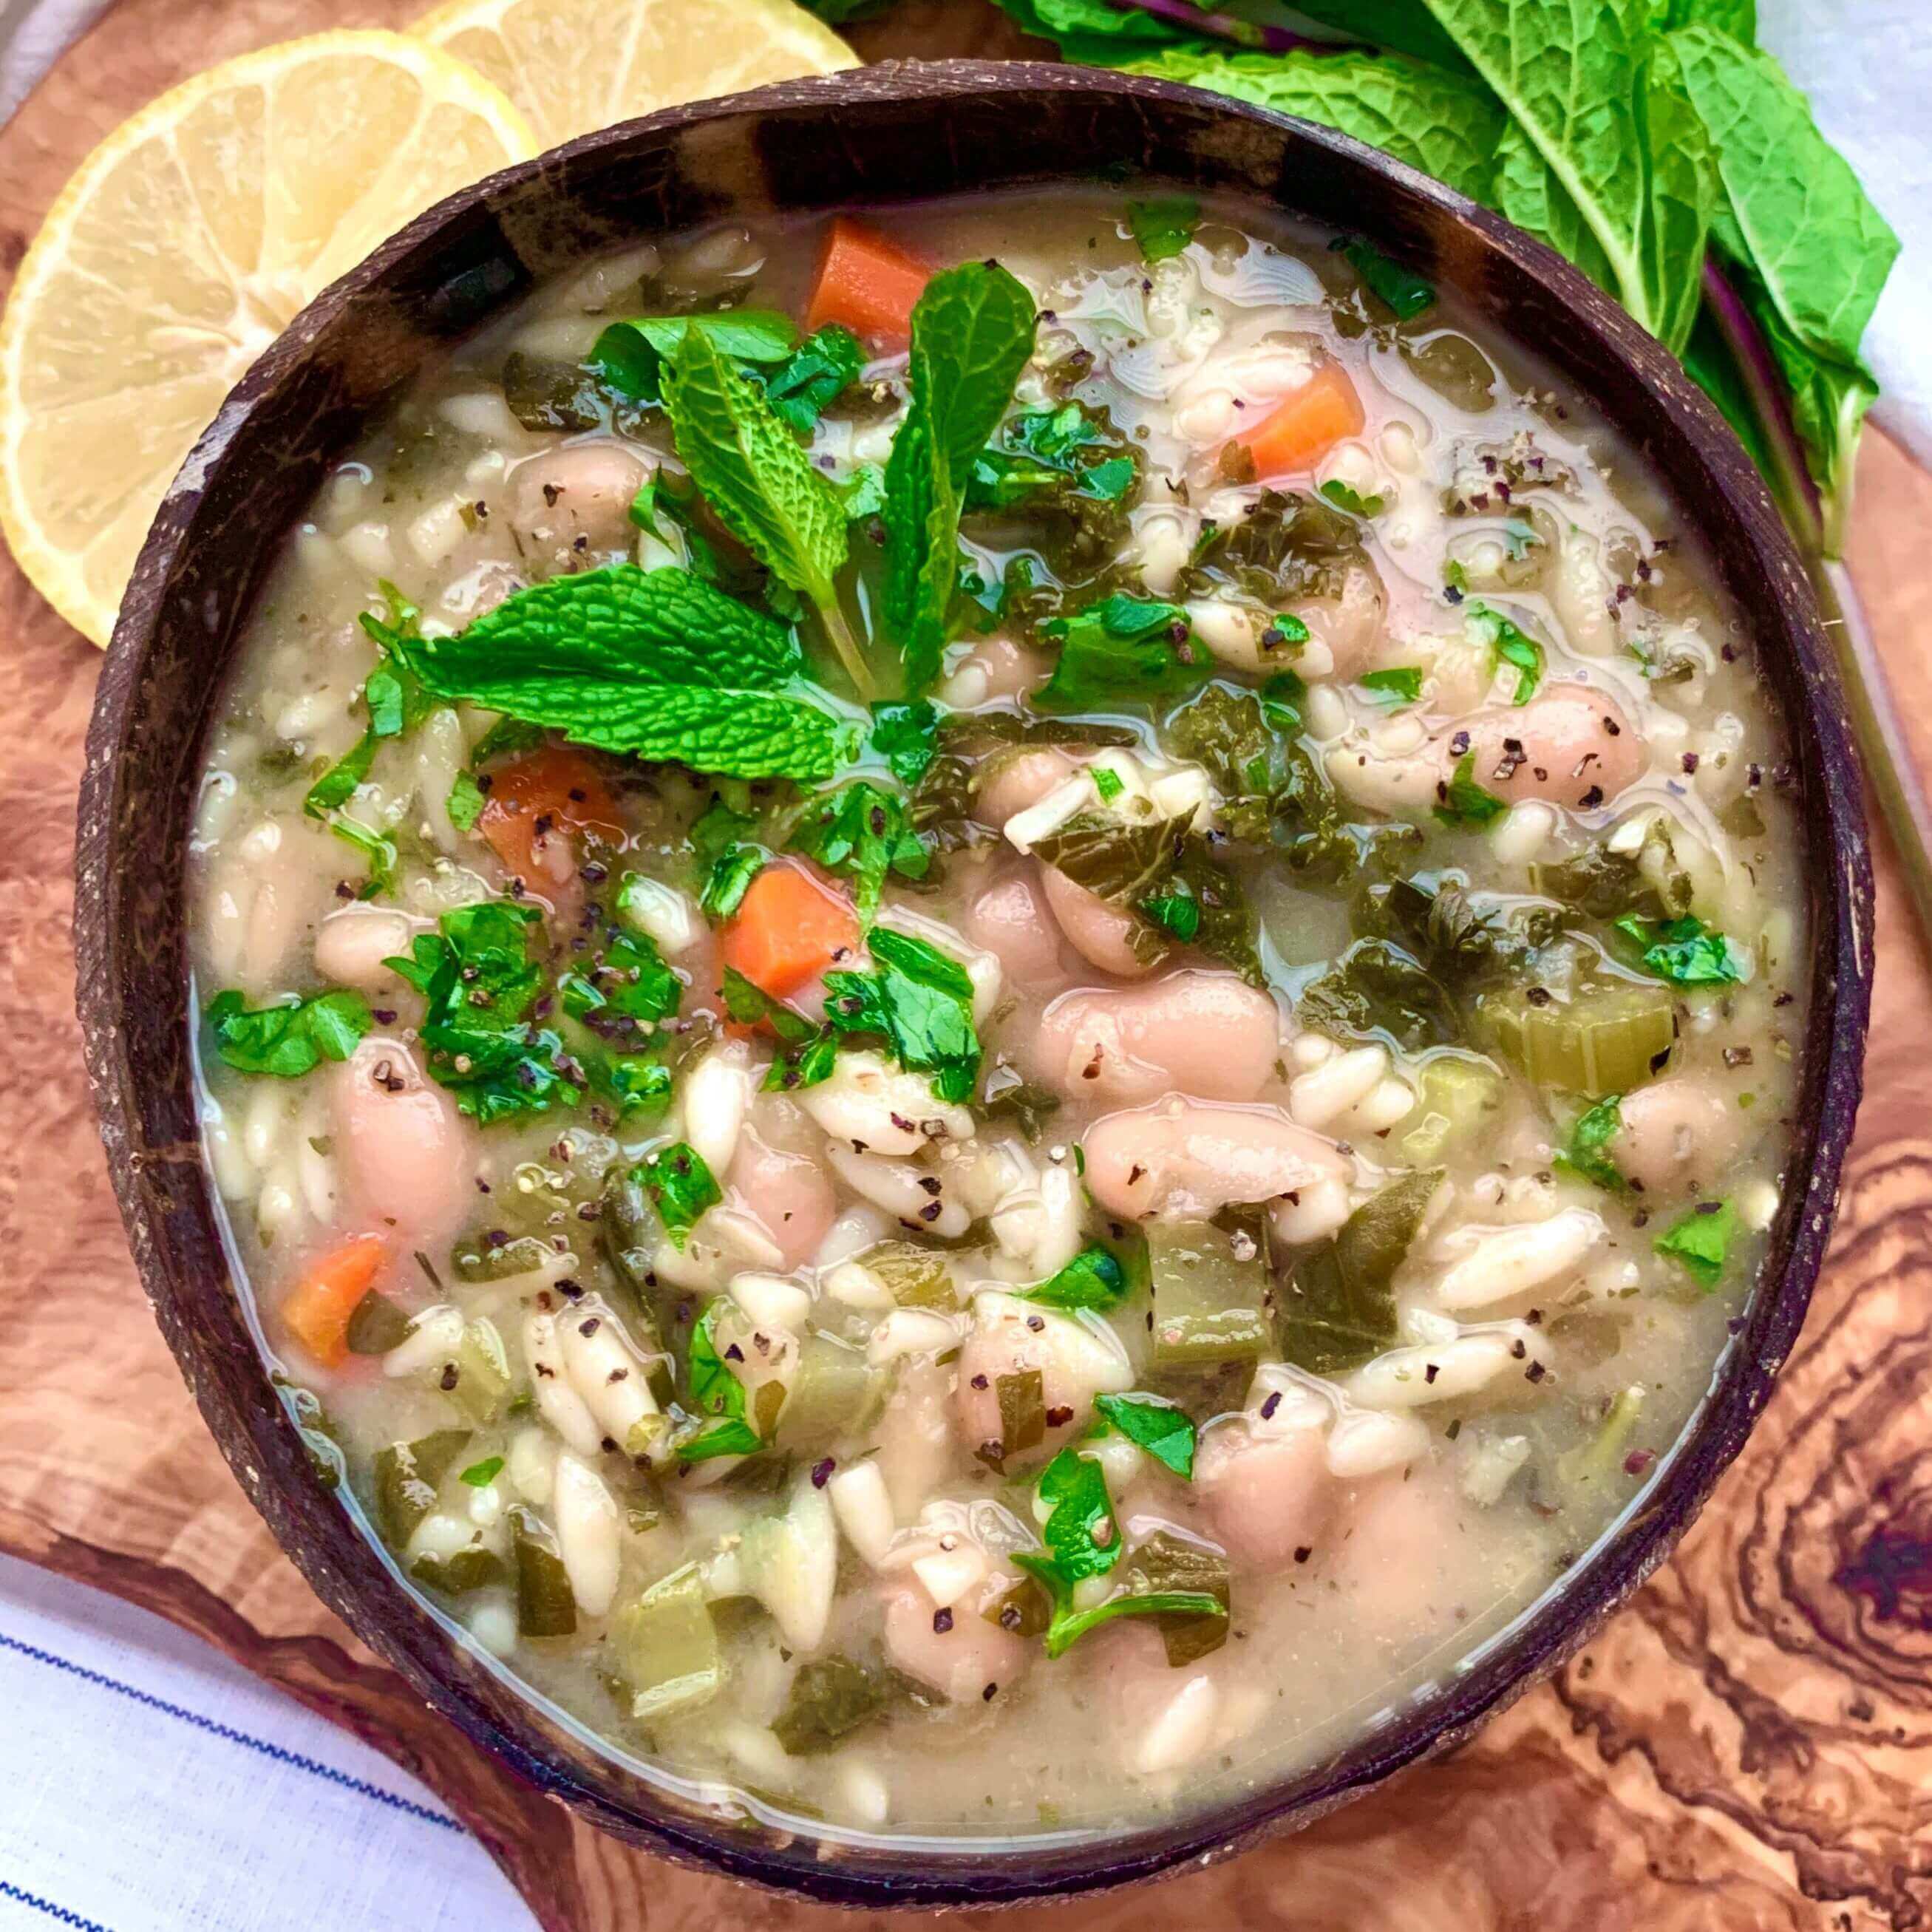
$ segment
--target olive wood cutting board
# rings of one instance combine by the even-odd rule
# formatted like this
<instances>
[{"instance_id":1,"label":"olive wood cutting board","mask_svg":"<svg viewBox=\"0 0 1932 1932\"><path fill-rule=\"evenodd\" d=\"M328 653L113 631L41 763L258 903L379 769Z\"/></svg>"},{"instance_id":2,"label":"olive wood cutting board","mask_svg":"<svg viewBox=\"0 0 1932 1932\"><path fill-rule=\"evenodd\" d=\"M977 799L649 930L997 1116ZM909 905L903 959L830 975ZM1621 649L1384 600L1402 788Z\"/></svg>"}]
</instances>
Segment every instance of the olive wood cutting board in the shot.
<instances>
[{"instance_id":1,"label":"olive wood cutting board","mask_svg":"<svg viewBox=\"0 0 1932 1932\"><path fill-rule=\"evenodd\" d=\"M1020 1910L1009 1924L1165 1930L1176 1924L1333 1932L1852 1932L1920 1925L1932 1903L1932 1136L1925 1117L1932 976L1906 921L1889 852L1880 851L1876 992L1864 1106L1846 1172L1835 1246L1802 1339L1752 1440L1673 1559L1569 1666L1445 1760L1417 1769L1300 1835L1162 1886L1070 1906ZM201 1424L146 1309L123 1241L83 1082L72 999L70 849L83 736L99 657L38 598L0 550L0 1548L160 1612L386 1753L439 1792L501 1864L548 1932L616 1932L620 1927L829 1928L835 1915L656 1862L576 1821L445 1725L319 1604L250 1508ZM0 276L10 276L46 206L88 146L191 68L322 26L402 24L416 0L123 0L69 51L0 138ZM1932 480L1874 438L1864 457L1853 566L1928 777L1932 757ZM1013 53L1028 46L982 0L914 0L854 36L866 54Z\"/></svg>"}]
</instances>

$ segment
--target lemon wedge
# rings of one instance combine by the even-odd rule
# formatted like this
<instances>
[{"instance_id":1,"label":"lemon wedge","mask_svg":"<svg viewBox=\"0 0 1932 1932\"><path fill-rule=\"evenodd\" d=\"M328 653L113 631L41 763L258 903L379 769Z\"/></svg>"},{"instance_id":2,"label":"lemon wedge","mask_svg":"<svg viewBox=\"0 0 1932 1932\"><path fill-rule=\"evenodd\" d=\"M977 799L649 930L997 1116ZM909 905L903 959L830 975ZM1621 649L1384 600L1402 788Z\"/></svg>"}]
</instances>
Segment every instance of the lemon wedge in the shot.
<instances>
[{"instance_id":1,"label":"lemon wedge","mask_svg":"<svg viewBox=\"0 0 1932 1932\"><path fill-rule=\"evenodd\" d=\"M856 55L827 26L791 0L451 0L416 23L410 31L472 65L517 104L545 148L662 107L722 95L780 80L828 73L860 64Z\"/></svg>"},{"instance_id":2,"label":"lemon wedge","mask_svg":"<svg viewBox=\"0 0 1932 1932\"><path fill-rule=\"evenodd\" d=\"M26 575L64 616L98 644L106 643L144 535L171 478L237 378L308 301L432 202L537 149L532 130L510 100L467 64L416 37L380 32L342 31L268 47L216 67L161 96L113 132L91 154L61 194L25 256L0 327L0 527Z\"/></svg>"}]
</instances>

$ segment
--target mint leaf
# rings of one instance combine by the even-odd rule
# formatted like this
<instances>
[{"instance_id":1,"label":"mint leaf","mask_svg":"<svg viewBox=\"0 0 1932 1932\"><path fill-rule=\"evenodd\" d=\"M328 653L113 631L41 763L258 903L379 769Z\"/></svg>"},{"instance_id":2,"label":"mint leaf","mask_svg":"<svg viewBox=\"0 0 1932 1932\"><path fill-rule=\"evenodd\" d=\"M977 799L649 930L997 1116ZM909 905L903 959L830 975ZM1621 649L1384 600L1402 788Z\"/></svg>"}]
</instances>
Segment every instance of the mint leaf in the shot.
<instances>
[{"instance_id":1,"label":"mint leaf","mask_svg":"<svg viewBox=\"0 0 1932 1932\"><path fill-rule=\"evenodd\" d=\"M670 1240L680 1251L685 1247L691 1228L706 1210L722 1199L722 1191L702 1156L688 1144L680 1141L654 1153L632 1171L632 1176L650 1194Z\"/></svg>"},{"instance_id":2,"label":"mint leaf","mask_svg":"<svg viewBox=\"0 0 1932 1932\"><path fill-rule=\"evenodd\" d=\"M705 333L722 354L749 363L783 363L791 354L797 339L796 327L788 316L776 312L746 309L698 315L634 319L609 325L601 332L584 365L614 393L643 408L662 406L663 364L678 349L688 328Z\"/></svg>"},{"instance_id":3,"label":"mint leaf","mask_svg":"<svg viewBox=\"0 0 1932 1932\"><path fill-rule=\"evenodd\" d=\"M810 599L861 696L869 695L870 679L838 602L836 580L848 556L847 518L838 494L809 459L763 391L724 358L706 333L689 329L664 367L664 400L680 454L705 499L728 530L787 588Z\"/></svg>"},{"instance_id":4,"label":"mint leaf","mask_svg":"<svg viewBox=\"0 0 1932 1932\"><path fill-rule=\"evenodd\" d=\"M938 714L929 701L922 700L874 705L871 747L885 759L895 778L909 788L916 785L938 754Z\"/></svg>"},{"instance_id":5,"label":"mint leaf","mask_svg":"<svg viewBox=\"0 0 1932 1932\"><path fill-rule=\"evenodd\" d=\"M1852 168L1819 132L1806 100L1774 59L1711 24L1688 26L1671 36L1687 90L1714 143L1725 198L1714 237L1725 254L1753 268L1792 336L1814 356L1856 367L1863 337L1900 245L1890 226L1865 194Z\"/></svg>"},{"instance_id":6,"label":"mint leaf","mask_svg":"<svg viewBox=\"0 0 1932 1932\"><path fill-rule=\"evenodd\" d=\"M1061 651L1053 674L1033 702L1041 710L1078 711L1152 703L1188 693L1208 678L1210 665L1207 656L1194 645L1186 613L1178 605L1117 593L1076 612L1071 618L1052 620L1040 627L1042 636L1059 641Z\"/></svg>"},{"instance_id":7,"label":"mint leaf","mask_svg":"<svg viewBox=\"0 0 1932 1932\"><path fill-rule=\"evenodd\" d=\"M1485 789L1474 777L1474 754L1473 749L1462 754L1446 784L1442 788L1442 801L1434 808L1434 815L1441 824L1450 827L1475 827L1486 824L1508 808L1506 802Z\"/></svg>"},{"instance_id":8,"label":"mint leaf","mask_svg":"<svg viewBox=\"0 0 1932 1932\"><path fill-rule=\"evenodd\" d=\"M715 1337L715 1320L724 1298L720 1297L707 1306L693 1328L688 1354L687 1376L692 1404L698 1412L713 1419L694 1436L677 1443L676 1453L680 1462L688 1464L722 1456L752 1454L763 1447L763 1439L750 1420L746 1390L718 1354Z\"/></svg>"},{"instance_id":9,"label":"mint leaf","mask_svg":"<svg viewBox=\"0 0 1932 1932\"><path fill-rule=\"evenodd\" d=\"M981 1049L973 1021L973 986L963 967L922 940L884 927L874 927L867 943L879 969L874 973L829 972L825 975L826 1024L838 1032L882 1034L902 1067L930 1076L937 1097L950 1104L969 1101L976 1083Z\"/></svg>"},{"instance_id":10,"label":"mint leaf","mask_svg":"<svg viewBox=\"0 0 1932 1932\"><path fill-rule=\"evenodd\" d=\"M1496 668L1507 662L1520 673L1512 701L1516 706L1526 704L1537 690L1546 667L1544 649L1504 616L1479 602L1468 605L1465 619L1466 631L1477 641L1488 645Z\"/></svg>"},{"instance_id":11,"label":"mint leaf","mask_svg":"<svg viewBox=\"0 0 1932 1932\"><path fill-rule=\"evenodd\" d=\"M1127 1284L1124 1270L1118 1259L1106 1248L1090 1244L1052 1276L1034 1286L1014 1291L1017 1294L1043 1305L1063 1309L1088 1309L1105 1312L1118 1306L1126 1294Z\"/></svg>"},{"instance_id":12,"label":"mint leaf","mask_svg":"<svg viewBox=\"0 0 1932 1932\"><path fill-rule=\"evenodd\" d=\"M1651 36L1652 0L1606 0L1591 8L1513 7L1509 0L1429 0L1432 13L1514 118L1499 141L1494 202L1507 217L1561 249L1616 294L1636 319L1676 352L1687 342L1699 304L1704 248L1720 194L1715 160L1669 42Z\"/></svg>"},{"instance_id":13,"label":"mint leaf","mask_svg":"<svg viewBox=\"0 0 1932 1932\"><path fill-rule=\"evenodd\" d=\"M1366 519L1380 514L1385 506L1384 499L1378 494L1365 497L1339 479L1330 479L1319 485L1319 494L1334 505L1348 514Z\"/></svg>"},{"instance_id":14,"label":"mint leaf","mask_svg":"<svg viewBox=\"0 0 1932 1932\"><path fill-rule=\"evenodd\" d=\"M430 692L560 730L581 744L740 776L824 778L835 770L849 734L800 690L802 659L796 638L783 627L676 567L647 571L626 564L550 580L518 592L454 637L412 639L398 646L407 667Z\"/></svg>"},{"instance_id":15,"label":"mint leaf","mask_svg":"<svg viewBox=\"0 0 1932 1932\"><path fill-rule=\"evenodd\" d=\"M260 1009L248 1010L240 992L230 988L218 994L208 1006L206 1017L223 1063L241 1072L299 1078L324 1060L344 1061L374 1024L363 995L346 988Z\"/></svg>"},{"instance_id":16,"label":"mint leaf","mask_svg":"<svg viewBox=\"0 0 1932 1932\"><path fill-rule=\"evenodd\" d=\"M1628 1192L1628 1183L1605 1150L1622 1130L1621 1095L1611 1094L1600 1100L1578 1118L1571 1130L1567 1145L1557 1156L1556 1165L1612 1192Z\"/></svg>"},{"instance_id":17,"label":"mint leaf","mask_svg":"<svg viewBox=\"0 0 1932 1932\"><path fill-rule=\"evenodd\" d=\"M1728 1259L1730 1245L1738 1229L1737 1213L1727 1200L1702 1202L1655 1240L1654 1251L1682 1264L1708 1292L1718 1286Z\"/></svg>"},{"instance_id":18,"label":"mint leaf","mask_svg":"<svg viewBox=\"0 0 1932 1932\"><path fill-rule=\"evenodd\" d=\"M847 873L857 883L854 904L862 920L869 920L876 912L889 874L916 880L925 878L931 861L928 850L911 825L904 800L862 779L813 801L789 839L789 849L802 853L831 872Z\"/></svg>"},{"instance_id":19,"label":"mint leaf","mask_svg":"<svg viewBox=\"0 0 1932 1932\"><path fill-rule=\"evenodd\" d=\"M808 436L827 407L856 379L863 365L864 354L856 335L840 324L828 324L815 331L776 369L762 378L766 394L777 415L797 434ZM848 497L846 507L848 518L854 514Z\"/></svg>"},{"instance_id":20,"label":"mint leaf","mask_svg":"<svg viewBox=\"0 0 1932 1932\"><path fill-rule=\"evenodd\" d=\"M1197 197L1185 194L1130 201L1126 206L1129 224L1144 261L1153 265L1182 254L1192 240L1201 219L1201 206Z\"/></svg>"},{"instance_id":21,"label":"mint leaf","mask_svg":"<svg viewBox=\"0 0 1932 1932\"><path fill-rule=\"evenodd\" d=\"M1466 71L1457 74L1393 56L1364 52L1264 53L1188 49L1133 61L1129 70L1190 84L1328 126L1383 151L1480 202L1490 200L1496 148L1507 118L1490 90ZM1368 286L1403 320L1419 313L1434 300L1434 290L1364 243L1362 256L1346 250ZM1384 266L1394 272L1385 285L1379 276ZM1352 26L1350 33L1367 37L1367 28Z\"/></svg>"},{"instance_id":22,"label":"mint leaf","mask_svg":"<svg viewBox=\"0 0 1932 1932\"><path fill-rule=\"evenodd\" d=\"M1643 968L1656 976L1680 986L1739 984L1750 977L1750 956L1726 934L1689 915L1664 920L1652 920L1631 915L1615 921L1615 929L1637 949Z\"/></svg>"},{"instance_id":23,"label":"mint leaf","mask_svg":"<svg viewBox=\"0 0 1932 1932\"><path fill-rule=\"evenodd\" d=\"M884 614L902 651L905 694L917 698L937 676L959 577L958 522L973 466L1007 408L1016 381L1032 352L1037 319L1030 296L1015 277L998 266L974 262L943 272L932 278L913 309L909 360L910 405L896 436L886 470Z\"/></svg>"},{"instance_id":24,"label":"mint leaf","mask_svg":"<svg viewBox=\"0 0 1932 1932\"><path fill-rule=\"evenodd\" d=\"M1424 676L1420 667L1402 667L1382 669L1364 673L1357 682L1378 700L1396 706L1417 702L1420 698Z\"/></svg>"},{"instance_id":25,"label":"mint leaf","mask_svg":"<svg viewBox=\"0 0 1932 1932\"><path fill-rule=\"evenodd\" d=\"M534 908L498 899L454 908L442 916L438 934L418 934L409 956L383 962L424 997L426 1010L420 1031L431 1076L454 1094L459 1109L484 1125L580 1100L582 1074L554 1031L533 1024L533 1010L544 988L544 975L528 956L529 940L541 921Z\"/></svg>"},{"instance_id":26,"label":"mint leaf","mask_svg":"<svg viewBox=\"0 0 1932 1932\"><path fill-rule=\"evenodd\" d=\"M1094 1408L1120 1432L1184 1480L1192 1480L1197 1437L1196 1426L1185 1410L1165 1398L1153 1395L1102 1393L1095 1397Z\"/></svg>"}]
</instances>

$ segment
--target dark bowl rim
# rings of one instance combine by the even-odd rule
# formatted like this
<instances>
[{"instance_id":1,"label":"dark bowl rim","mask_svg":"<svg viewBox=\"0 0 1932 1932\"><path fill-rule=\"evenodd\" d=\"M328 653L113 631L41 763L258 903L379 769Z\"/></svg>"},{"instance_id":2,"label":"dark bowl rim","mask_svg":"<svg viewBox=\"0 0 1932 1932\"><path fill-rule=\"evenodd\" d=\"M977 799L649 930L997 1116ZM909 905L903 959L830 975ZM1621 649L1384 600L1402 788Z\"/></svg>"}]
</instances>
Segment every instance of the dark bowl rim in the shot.
<instances>
[{"instance_id":1,"label":"dark bowl rim","mask_svg":"<svg viewBox=\"0 0 1932 1932\"><path fill-rule=\"evenodd\" d=\"M1408 1764L1453 1745L1567 1658L1664 1558L1739 1448L1798 1331L1823 1256L1858 1098L1870 994L1872 891L1858 774L1835 668L1796 551L1748 457L1674 359L1565 261L1498 218L1390 157L1321 126L1163 80L1045 62L893 62L681 106L586 136L466 189L428 211L313 301L237 384L164 499L143 548L106 658L89 731L76 832L77 999L88 1073L117 1197L146 1292L185 1380L242 1486L319 1595L433 1707L538 1789L635 1845L756 1884L845 1906L988 1906L1076 1894L1225 1857L1275 1832L1307 1823ZM1047 1848L892 1850L825 1860L805 1835L752 1842L743 1827L679 1810L613 1766L566 1762L532 1712L486 1709L436 1622L405 1592L312 1472L307 1481L328 1510L303 1528L275 1486L307 1463L300 1435L279 1396L246 1407L222 1390L214 1358L224 1342L201 1326L162 1255L159 1210L142 1177L157 1161L190 1166L203 1204L213 1193L198 1148L143 1145L140 1090L122 1045L123 970L143 941L127 928L110 835L121 803L121 757L141 707L148 659L190 542L203 490L248 423L353 302L482 203L528 184L570 158L649 149L697 124L755 114L836 115L876 105L916 103L935 116L974 97L1131 96L1150 114L1212 114L1268 129L1286 147L1382 177L1416 214L1431 212L1505 264L1550 286L1649 399L1700 466L1715 507L1679 508L1706 530L1718 513L1732 519L1768 585L1782 586L1764 642L1787 655L1806 700L1792 727L1825 807L1813 830L1814 989L1823 1012L1807 1045L1810 1156L1806 1190L1787 1201L1778 1226L1784 1256L1774 1287L1768 1262L1700 1409L1660 1465L1642 1508L1604 1538L1574 1572L1472 1664L1352 1744L1295 1774L1194 1814ZM173 1024L190 1030L185 971ZM247 1328L225 1276L230 1326ZM1060 167L1041 179L1081 178Z\"/></svg>"}]
</instances>

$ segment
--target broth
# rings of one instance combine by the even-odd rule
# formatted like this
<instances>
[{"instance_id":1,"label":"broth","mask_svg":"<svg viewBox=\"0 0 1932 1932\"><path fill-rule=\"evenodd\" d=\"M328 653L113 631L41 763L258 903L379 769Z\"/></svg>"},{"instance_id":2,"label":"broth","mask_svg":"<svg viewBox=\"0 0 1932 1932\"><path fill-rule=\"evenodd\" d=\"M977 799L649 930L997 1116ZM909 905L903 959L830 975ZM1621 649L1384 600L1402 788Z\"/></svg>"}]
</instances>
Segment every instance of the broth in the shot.
<instances>
[{"instance_id":1,"label":"broth","mask_svg":"<svg viewBox=\"0 0 1932 1932\"><path fill-rule=\"evenodd\" d=\"M689 237L628 251L537 295L420 377L338 467L274 567L211 743L191 858L208 1156L288 1399L400 1569L480 1645L620 1750L739 1799L859 1831L995 1838L1108 1826L1216 1801L1330 1750L1526 1611L1632 1503L1701 1396L1755 1274L1784 1181L1804 986L1797 838L1776 720L1709 564L1630 450L1534 359L1368 250L1242 207L1067 194ZM820 478L775 538L758 439L778 434ZM1037 308L1016 378L958 457L1014 299ZM930 265L988 263L928 292L910 365L895 328ZM926 701L906 702L906 641L944 651ZM844 543L830 620L812 559ZM948 502L963 557L947 596Z\"/></svg>"}]
</instances>

